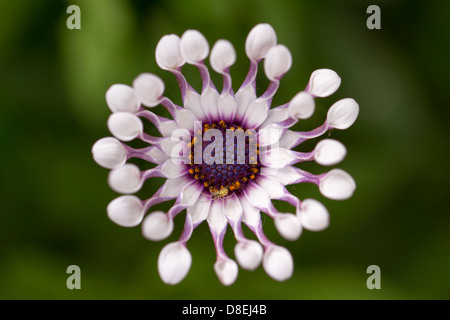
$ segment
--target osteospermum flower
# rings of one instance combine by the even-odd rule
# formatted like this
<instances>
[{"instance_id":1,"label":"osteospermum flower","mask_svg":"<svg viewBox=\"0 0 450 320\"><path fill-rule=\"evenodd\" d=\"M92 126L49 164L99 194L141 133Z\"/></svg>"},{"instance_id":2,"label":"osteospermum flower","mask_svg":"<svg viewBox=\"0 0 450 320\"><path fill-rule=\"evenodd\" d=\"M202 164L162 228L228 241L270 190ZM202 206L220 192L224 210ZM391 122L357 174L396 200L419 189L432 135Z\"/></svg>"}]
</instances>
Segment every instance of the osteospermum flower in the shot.
<instances>
[{"instance_id":1,"label":"osteospermum flower","mask_svg":"<svg viewBox=\"0 0 450 320\"><path fill-rule=\"evenodd\" d=\"M179 240L166 245L159 254L158 271L164 283L177 284L189 273L192 260L187 244L195 228L206 219L215 245L217 258L214 269L221 283L228 286L236 280L239 266L252 271L262 263L267 274L276 280L284 281L293 275L293 258L288 250L272 242L264 235L260 211L273 218L277 231L288 240L297 240L304 229L315 231L324 230L329 225L329 212L319 201L312 199L299 199L286 189L286 184L315 183L325 197L338 200L348 199L353 193L356 185L351 175L337 168L317 176L294 166L304 161L314 161L325 166L337 164L346 156L346 149L342 143L331 139L321 140L311 152L305 153L291 150L306 140L317 137L332 129L346 129L354 123L360 109L353 99L343 99L330 106L325 123L311 131L299 132L288 130L300 120L309 118L315 110L314 98L330 96L338 89L341 79L333 70L321 69L313 72L305 89L299 92L286 104L271 108L272 99L278 88L282 77L291 67L292 59L290 51L283 45L277 43L276 33L269 24L259 24L250 31L245 44L245 50L250 62L249 72L237 92L233 91L229 69L235 62L236 54L232 44L226 40L217 40L210 53L208 42L202 34L195 30L187 30L181 38L173 34L162 37L156 48L156 61L159 66L175 75L181 91L183 107L177 105L164 95L164 83L157 75L145 73L138 76L131 87L123 84L111 85L106 94L106 101L112 112L107 124L113 136L99 139L92 148L93 157L98 164L111 170L108 179L110 187L122 195L112 201L107 207L107 214L111 220L121 226L130 227L142 224L142 234L149 240L163 240L173 232L173 219L185 209L185 226ZM142 200L132 194L140 190L145 181L153 177L162 177L167 179L157 192L146 200ZM202 81L202 90L199 94L187 82L181 70L185 62L198 68ZM233 252L238 264L228 256L223 247L223 240L229 224L238 242ZM267 89L259 98L256 93L256 77L258 66L262 60L266 77L271 81ZM208 55L211 67L223 77L223 87L220 93L211 80L209 72L204 62ZM295 214L280 212L272 205L271 199L284 201L295 207ZM135 164L127 163L129 158L140 158L157 165L143 172ZM162 136L155 137L144 132L142 118L147 119L156 126ZM155 204L171 200L176 200L168 212L156 211L146 214ZM166 107L173 119L168 119L149 110L158 105ZM140 149L132 148L123 142L140 139L150 146ZM242 229L242 222L255 234L258 241L247 239Z\"/></svg>"}]
</instances>

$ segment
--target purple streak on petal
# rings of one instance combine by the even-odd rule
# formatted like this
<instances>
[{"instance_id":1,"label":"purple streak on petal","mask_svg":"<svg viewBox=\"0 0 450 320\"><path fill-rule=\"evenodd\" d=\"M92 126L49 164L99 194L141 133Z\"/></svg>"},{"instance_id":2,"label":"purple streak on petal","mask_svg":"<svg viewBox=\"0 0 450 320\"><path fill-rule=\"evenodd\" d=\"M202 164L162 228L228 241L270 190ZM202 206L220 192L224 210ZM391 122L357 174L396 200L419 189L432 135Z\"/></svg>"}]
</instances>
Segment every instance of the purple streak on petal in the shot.
<instances>
[{"instance_id":1,"label":"purple streak on petal","mask_svg":"<svg viewBox=\"0 0 450 320\"><path fill-rule=\"evenodd\" d=\"M166 177L164 173L160 170L160 166L154 168L146 170L141 173L141 177L144 181L150 178L155 177Z\"/></svg>"},{"instance_id":2,"label":"purple streak on petal","mask_svg":"<svg viewBox=\"0 0 450 320\"><path fill-rule=\"evenodd\" d=\"M314 151L313 151L306 153L290 150L290 152L294 154L296 158L296 159L293 160L291 164L290 162L289 165L292 165L301 162L310 161L314 160Z\"/></svg>"},{"instance_id":3,"label":"purple streak on petal","mask_svg":"<svg viewBox=\"0 0 450 320\"><path fill-rule=\"evenodd\" d=\"M223 76L223 89L221 93L221 95L224 95L228 93L234 96L234 92L232 88L232 79L230 73L229 68L225 68L227 69L224 69L222 74Z\"/></svg>"},{"instance_id":4,"label":"purple streak on petal","mask_svg":"<svg viewBox=\"0 0 450 320\"><path fill-rule=\"evenodd\" d=\"M277 123L276 124L281 127L286 129L291 127L297 123L298 121L297 119L289 118L285 120Z\"/></svg>"},{"instance_id":5,"label":"purple streak on petal","mask_svg":"<svg viewBox=\"0 0 450 320\"><path fill-rule=\"evenodd\" d=\"M143 141L148 143L151 144L156 145L154 144L158 144L165 138L159 137L155 137L148 134L144 132L142 132L138 137Z\"/></svg>"},{"instance_id":6,"label":"purple streak on petal","mask_svg":"<svg viewBox=\"0 0 450 320\"><path fill-rule=\"evenodd\" d=\"M299 211L300 209L301 202L298 198L293 195L286 189L284 191L284 195L279 198L278 200L284 201L296 208L296 211Z\"/></svg>"},{"instance_id":7,"label":"purple streak on petal","mask_svg":"<svg viewBox=\"0 0 450 320\"><path fill-rule=\"evenodd\" d=\"M293 148L299 145L305 141L309 139L315 138L320 136L324 134L330 128L327 121L325 121L322 125L317 128L307 132L295 132L298 138L295 142L291 147L292 148Z\"/></svg>"},{"instance_id":8,"label":"purple streak on petal","mask_svg":"<svg viewBox=\"0 0 450 320\"><path fill-rule=\"evenodd\" d=\"M272 203L269 203L271 204L267 207L258 206L254 206L259 210L267 214L269 217L274 218L279 214L278 210L274 207Z\"/></svg>"},{"instance_id":9,"label":"purple streak on petal","mask_svg":"<svg viewBox=\"0 0 450 320\"><path fill-rule=\"evenodd\" d=\"M137 152L132 152L127 154L127 160L129 160L131 158L137 158L142 159L155 164L158 164L159 162L153 158L143 153Z\"/></svg>"},{"instance_id":10,"label":"purple streak on petal","mask_svg":"<svg viewBox=\"0 0 450 320\"><path fill-rule=\"evenodd\" d=\"M168 212L167 214L170 219L174 219L178 214L189 206L185 204L187 203L183 203L183 192L180 192L175 203ZM192 181L187 183L184 188L191 187L189 186L195 187L193 188L198 187L198 189L203 189L203 186L202 186L195 180ZM198 199L199 198L195 199L194 203L198 200ZM198 197L200 197L200 194L198 194ZM186 173L187 175L187 170Z\"/></svg>"},{"instance_id":11,"label":"purple streak on petal","mask_svg":"<svg viewBox=\"0 0 450 320\"><path fill-rule=\"evenodd\" d=\"M181 71L181 67L178 67L178 69L170 69L169 71L174 74L176 78L179 85L182 98L183 102L185 99L185 98L187 90L190 90L195 91L189 84L184 76Z\"/></svg>"},{"instance_id":12,"label":"purple streak on petal","mask_svg":"<svg viewBox=\"0 0 450 320\"><path fill-rule=\"evenodd\" d=\"M176 111L179 110L183 109L183 108L173 103L169 98L165 97L164 96L160 102L161 106L162 105L169 111L173 119L175 119Z\"/></svg>"},{"instance_id":13,"label":"purple streak on petal","mask_svg":"<svg viewBox=\"0 0 450 320\"><path fill-rule=\"evenodd\" d=\"M151 146L139 149L136 149L129 146L123 143L122 144L122 145L127 152L127 161L131 158L138 158L157 164L158 162L153 158L147 155L146 153L150 151L155 148L157 148L155 146Z\"/></svg>"},{"instance_id":14,"label":"purple streak on petal","mask_svg":"<svg viewBox=\"0 0 450 320\"><path fill-rule=\"evenodd\" d=\"M249 71L246 77L239 90L243 89L244 88L249 85L252 85L253 89L256 90L256 77L258 69L258 62L254 61L255 60L250 60L250 64Z\"/></svg>"},{"instance_id":15,"label":"purple streak on petal","mask_svg":"<svg viewBox=\"0 0 450 320\"><path fill-rule=\"evenodd\" d=\"M214 84L211 79L208 68L206 66L203 61L200 62L195 64L198 69L199 70L202 81L202 93L203 93L210 87L215 90L217 91L217 90Z\"/></svg>"},{"instance_id":16,"label":"purple streak on petal","mask_svg":"<svg viewBox=\"0 0 450 320\"><path fill-rule=\"evenodd\" d=\"M181 194L180 194L175 203L168 212L167 215L170 219L174 219L179 213L185 209L186 209L186 205L179 203L181 202L180 198Z\"/></svg>"},{"instance_id":17,"label":"purple streak on petal","mask_svg":"<svg viewBox=\"0 0 450 320\"><path fill-rule=\"evenodd\" d=\"M251 230L257 237L259 241L263 246L266 251L269 247L274 246L274 242L273 244L266 236L263 231L262 225L261 221L257 226L256 228L248 226Z\"/></svg>"},{"instance_id":18,"label":"purple streak on petal","mask_svg":"<svg viewBox=\"0 0 450 320\"><path fill-rule=\"evenodd\" d=\"M189 214L186 214L186 216L184 228L179 240L177 241L180 243L184 245L186 245L186 242L191 238L192 234L193 231L195 227L193 225L191 217Z\"/></svg>"},{"instance_id":19,"label":"purple streak on petal","mask_svg":"<svg viewBox=\"0 0 450 320\"><path fill-rule=\"evenodd\" d=\"M162 134L161 126L165 123L163 122L171 121L171 120L161 116L157 115L154 113L148 110L144 110L137 113L136 116L145 118L146 119L153 123L160 133Z\"/></svg>"},{"instance_id":20,"label":"purple streak on petal","mask_svg":"<svg viewBox=\"0 0 450 320\"><path fill-rule=\"evenodd\" d=\"M270 104L271 100L276 92L277 92L279 85L279 81L277 80L273 81L271 81L271 82L266 90L258 99L263 99L270 100L269 102Z\"/></svg>"},{"instance_id":21,"label":"purple streak on petal","mask_svg":"<svg viewBox=\"0 0 450 320\"><path fill-rule=\"evenodd\" d=\"M143 208L144 206L143 212L146 212L153 206L160 203L172 200L175 198L171 197L162 197L160 196L163 187L161 187L153 196L148 199L143 201Z\"/></svg>"},{"instance_id":22,"label":"purple streak on petal","mask_svg":"<svg viewBox=\"0 0 450 320\"><path fill-rule=\"evenodd\" d=\"M242 214L237 220L233 220L230 216L226 215L225 215L227 219L229 224L233 230L237 241L243 241L247 240L243 232L241 222L242 224ZM238 197L234 194L231 200L240 202L239 201ZM222 203L223 207L223 211L225 212L226 203L227 203L225 199Z\"/></svg>"},{"instance_id":23,"label":"purple streak on petal","mask_svg":"<svg viewBox=\"0 0 450 320\"><path fill-rule=\"evenodd\" d=\"M296 167L293 167L295 171L297 171L302 177L290 183L290 184L307 183L312 183L318 185L320 184L320 180L326 173L319 175L315 175L308 172L300 169Z\"/></svg>"},{"instance_id":24,"label":"purple streak on petal","mask_svg":"<svg viewBox=\"0 0 450 320\"><path fill-rule=\"evenodd\" d=\"M217 260L224 259L228 258L228 257L223 247L223 242L226 231L226 227L222 230L221 230L219 234L216 233L213 228L210 227L211 234L213 239L216 250L216 254Z\"/></svg>"}]
</instances>

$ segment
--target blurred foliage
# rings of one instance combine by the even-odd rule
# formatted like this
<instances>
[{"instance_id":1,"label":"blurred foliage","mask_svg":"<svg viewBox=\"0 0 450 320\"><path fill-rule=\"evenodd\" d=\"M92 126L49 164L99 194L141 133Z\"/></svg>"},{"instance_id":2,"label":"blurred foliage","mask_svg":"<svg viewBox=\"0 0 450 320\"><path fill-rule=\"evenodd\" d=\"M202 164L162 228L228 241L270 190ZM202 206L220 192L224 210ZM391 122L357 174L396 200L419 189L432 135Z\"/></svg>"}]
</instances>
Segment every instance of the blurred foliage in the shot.
<instances>
[{"instance_id":1,"label":"blurred foliage","mask_svg":"<svg viewBox=\"0 0 450 320\"><path fill-rule=\"evenodd\" d=\"M97 0L52 1L48 0L3 1L0 16L0 140L2 153L0 171L0 298L5 299L450 299L450 219L448 201L449 172L446 164L450 155L447 137L450 111L447 96L450 48L448 42L450 26L445 13L450 11L450 2L409 0L375 1L350 0L340 1L197 0L193 1ZM109 112L103 97L112 83L130 83L141 72L157 73L166 82L166 95L180 101L177 83L169 73L158 69L154 60L155 45L161 36L170 33L182 34L189 27L203 32L211 45L220 37L232 40L239 58L231 70L236 89L245 76L248 66L244 50L245 37L250 29L259 22L268 22L276 29L279 42L288 46L293 56L293 67L283 80L273 103L284 103L305 86L312 71L324 67L336 70L343 80L340 90L331 97L319 100L316 115L310 120L298 124L296 128L309 129L323 121L328 106L340 98L353 97L360 103L360 116L354 126L345 131L333 131L329 135L344 142L349 156L338 166L353 174L358 186L353 198L342 202L325 200L314 186L289 186L290 190L301 198L314 197L324 202L331 214L331 226L321 233L305 232L295 244L284 240L277 234L271 220L264 219L268 236L275 242L288 248L294 256L295 271L292 279L280 284L268 277L261 268L253 272L241 270L236 283L230 287L220 285L213 270L214 250L206 223L199 226L188 245L194 262L187 278L177 286L164 285L157 274L157 256L164 244L177 238L182 228L182 217L177 217L175 232L166 242L154 243L143 239L139 228L126 229L115 225L106 217L106 206L116 195L106 184L107 171L94 164L90 150L96 139L109 135L105 124ZM372 3L381 7L382 30L368 30L366 9ZM81 290L68 290L66 268L72 264L80 266L82 275ZM66 29L67 8L72 3L81 7L81 30ZM381 267L381 290L368 290L366 268L373 263ZM147 183L139 195L146 198L162 183L158 180ZM228 232L225 240L226 250L233 256L234 237ZM195 87L201 85L197 74L186 68ZM323 168L308 163L306 168L314 172L324 172ZM168 210L169 203L158 205L157 209ZM259 90L267 84L261 76ZM316 140L303 147L311 149Z\"/></svg>"}]
</instances>

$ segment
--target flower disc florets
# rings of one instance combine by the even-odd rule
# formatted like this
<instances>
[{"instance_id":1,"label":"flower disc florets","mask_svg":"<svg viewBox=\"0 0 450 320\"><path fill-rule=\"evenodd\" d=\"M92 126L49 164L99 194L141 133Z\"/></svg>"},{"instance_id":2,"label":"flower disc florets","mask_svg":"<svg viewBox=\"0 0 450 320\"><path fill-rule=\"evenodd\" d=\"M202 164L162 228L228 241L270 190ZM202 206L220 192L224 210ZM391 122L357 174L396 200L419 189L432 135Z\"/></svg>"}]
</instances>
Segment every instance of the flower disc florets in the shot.
<instances>
[{"instance_id":1,"label":"flower disc florets","mask_svg":"<svg viewBox=\"0 0 450 320\"><path fill-rule=\"evenodd\" d=\"M215 131L215 133L213 141L206 141L195 136L190 144L191 150L190 158L191 162L189 172L193 178L203 185L205 194L211 194L214 198L231 196L236 193L237 195L244 189L248 182L255 179L260 173L261 164L258 160L259 147L256 142L256 134L251 130L246 130L239 125L235 124L227 124L224 120L217 123L203 124L203 134L207 136L209 132ZM222 143L222 149L215 147L208 155L208 147L214 143ZM197 150L201 150L203 157L203 161L196 162L195 154Z\"/></svg>"}]
</instances>

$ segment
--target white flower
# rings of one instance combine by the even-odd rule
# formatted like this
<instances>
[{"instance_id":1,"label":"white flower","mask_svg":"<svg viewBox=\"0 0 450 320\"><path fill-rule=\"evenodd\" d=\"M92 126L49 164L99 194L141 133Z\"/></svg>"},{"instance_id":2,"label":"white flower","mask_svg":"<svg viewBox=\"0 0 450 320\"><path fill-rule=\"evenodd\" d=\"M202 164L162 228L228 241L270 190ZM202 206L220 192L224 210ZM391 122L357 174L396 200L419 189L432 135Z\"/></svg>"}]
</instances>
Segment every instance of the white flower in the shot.
<instances>
[{"instance_id":1,"label":"white flower","mask_svg":"<svg viewBox=\"0 0 450 320\"><path fill-rule=\"evenodd\" d=\"M284 45L278 44L275 32L269 24L259 24L251 30L245 43L245 50L250 62L248 74L235 94L229 69L236 62L236 51L230 42L222 39L217 41L210 52L206 38L198 30L188 30L180 37L174 34L163 36L157 45L155 54L157 65L175 75L180 88L183 107L177 105L164 95L165 85L158 76L148 73L140 74L133 82L133 86L112 85L106 95L107 104L113 113L107 121L107 126L114 137L102 138L92 146L92 155L98 164L109 169L108 184L115 191L126 195L138 192L146 181L154 177L165 178L165 183L151 196L143 201L133 195L118 196L107 207L108 217L120 226L130 227L140 224L143 236L149 240L160 241L170 236L174 229L174 219L185 210L185 225L179 240L165 246L158 257L158 270L162 280L168 284L177 284L187 276L192 260L187 244L195 228L206 220L210 229L216 252L216 261L213 268L220 282L227 286L235 282L238 275L238 264L246 270L254 270L261 264L268 275L278 281L285 281L294 274L293 258L288 250L271 242L264 233L260 211L273 219L276 228L283 238L293 241L298 239L304 230L319 231L328 227L330 218L327 210L318 200L306 199L302 201L286 189L286 185L302 183L314 183L325 197L337 200L348 199L354 192L356 185L352 177L341 169L335 169L318 175L307 172L296 166L306 161L314 161L323 166L335 165L343 160L347 152L345 146L337 140L327 139L318 142L313 151L301 152L293 149L303 142L320 136L333 129L345 130L354 123L358 115L359 106L352 98L343 99L332 105L323 124L312 131L293 131L289 129L300 120L310 118L315 110L315 98L329 96L339 88L342 79L331 69L322 69L312 72L308 85L285 104L277 107L270 107L282 77L292 66L292 55ZM202 82L201 92L197 92L187 81L181 68L186 62L199 69ZM230 258L222 245L229 226L238 240L234 250L237 263ZM260 62L270 83L264 93L258 96L255 87ZM205 63L209 53L210 66L224 78L222 90L218 91L212 81ZM296 214L278 212L271 200L283 201L291 205ZM135 164L125 162L131 158L140 158L154 165L142 172ZM168 212L156 211L148 213L155 204L175 200ZM142 119L151 122L161 134L155 137L145 132ZM148 110L159 105L165 107L172 118L166 118ZM148 145L139 150L124 143L135 139L142 141ZM257 241L248 239L243 232L243 223L256 235Z\"/></svg>"},{"instance_id":2,"label":"white flower","mask_svg":"<svg viewBox=\"0 0 450 320\"><path fill-rule=\"evenodd\" d=\"M124 166L111 170L108 177L108 182L111 188L117 192L122 193L134 193L140 190L143 182L141 178L141 173L139 169L136 165L132 164L125 164Z\"/></svg>"},{"instance_id":3,"label":"white flower","mask_svg":"<svg viewBox=\"0 0 450 320\"><path fill-rule=\"evenodd\" d=\"M221 259L217 261L214 265L214 269L220 281L223 285L228 286L234 283L237 277L238 273L238 268L237 263L232 260L227 258L225 259Z\"/></svg>"},{"instance_id":4,"label":"white flower","mask_svg":"<svg viewBox=\"0 0 450 320\"><path fill-rule=\"evenodd\" d=\"M110 115L109 119L107 124L110 131L117 139L124 141L130 141L138 137L143 130L143 125L140 119L135 115L130 113L124 112L118 112Z\"/></svg>"},{"instance_id":5,"label":"white flower","mask_svg":"<svg viewBox=\"0 0 450 320\"><path fill-rule=\"evenodd\" d=\"M247 240L243 242L238 242L235 247L235 255L238 262L241 267L248 270L253 270L257 268L262 261L263 253L263 249L261 245L257 242L253 240Z\"/></svg>"},{"instance_id":6,"label":"white flower","mask_svg":"<svg viewBox=\"0 0 450 320\"><path fill-rule=\"evenodd\" d=\"M110 219L117 224L121 226L128 227L132 227L137 225L141 223L144 216L144 210L141 202L136 196L128 195L124 195L126 196L121 196L111 201L107 207L107 214Z\"/></svg>"},{"instance_id":7,"label":"white flower","mask_svg":"<svg viewBox=\"0 0 450 320\"><path fill-rule=\"evenodd\" d=\"M275 216L275 225L280 234L286 239L292 241L296 240L300 237L302 230L300 220L295 215L291 214L279 214Z\"/></svg>"},{"instance_id":8,"label":"white flower","mask_svg":"<svg viewBox=\"0 0 450 320\"><path fill-rule=\"evenodd\" d=\"M327 117L328 122L330 127L343 130L349 128L355 121L358 115L359 111L359 106L354 99L348 98L337 101L329 110Z\"/></svg>"},{"instance_id":9,"label":"white flower","mask_svg":"<svg viewBox=\"0 0 450 320\"><path fill-rule=\"evenodd\" d=\"M147 215L142 225L142 232L145 237L150 240L155 241L159 241L164 239L168 237L172 233L173 229L173 223L172 219L169 219L165 213L161 211L157 211Z\"/></svg>"},{"instance_id":10,"label":"white flower","mask_svg":"<svg viewBox=\"0 0 450 320\"><path fill-rule=\"evenodd\" d=\"M292 64L292 57L290 51L283 45L278 45L269 49L264 61L264 67L265 73L268 79L272 81L278 80L280 78L289 70Z\"/></svg>"},{"instance_id":11,"label":"white flower","mask_svg":"<svg viewBox=\"0 0 450 320\"><path fill-rule=\"evenodd\" d=\"M192 261L191 255L188 249L181 243L175 242L177 243L171 243L165 246L160 253L158 260L158 270L161 277L164 282L168 284L174 285L182 281L186 276L190 269Z\"/></svg>"},{"instance_id":12,"label":"white flower","mask_svg":"<svg viewBox=\"0 0 450 320\"><path fill-rule=\"evenodd\" d=\"M340 142L336 140L332 139L323 139L316 145L314 153L314 158L317 163L327 166L336 164L342 161L346 154L346 149L344 145Z\"/></svg>"},{"instance_id":13,"label":"white flower","mask_svg":"<svg viewBox=\"0 0 450 320\"><path fill-rule=\"evenodd\" d=\"M272 246L265 252L263 262L263 266L265 270L270 276L276 280L280 281L284 281L288 279L292 276L293 272L293 260L292 256L288 250L282 247L276 246Z\"/></svg>"},{"instance_id":14,"label":"white flower","mask_svg":"<svg viewBox=\"0 0 450 320\"><path fill-rule=\"evenodd\" d=\"M311 75L306 91L317 97L325 97L329 96L335 92L339 87L341 83L341 79L335 71L328 69L321 69L314 71Z\"/></svg>"},{"instance_id":15,"label":"white flower","mask_svg":"<svg viewBox=\"0 0 450 320\"><path fill-rule=\"evenodd\" d=\"M199 31L195 30L187 30L181 38L180 44L180 48L181 54L186 61L187 62L193 64L203 61L208 55L209 51L209 47L208 43L206 39Z\"/></svg>"},{"instance_id":16,"label":"white flower","mask_svg":"<svg viewBox=\"0 0 450 320\"><path fill-rule=\"evenodd\" d=\"M180 47L180 39L178 36L171 34L172 35L167 35L161 38L161 39L157 45L156 50L156 61L159 67L166 70L175 69L183 65L185 62L181 54Z\"/></svg>"},{"instance_id":17,"label":"white flower","mask_svg":"<svg viewBox=\"0 0 450 320\"><path fill-rule=\"evenodd\" d=\"M323 230L327 228L329 224L329 215L328 211L325 206L318 201L314 199L306 199L302 202L300 210L298 213L301 223L305 229L312 231L319 231Z\"/></svg>"},{"instance_id":18,"label":"white flower","mask_svg":"<svg viewBox=\"0 0 450 320\"><path fill-rule=\"evenodd\" d=\"M96 162L103 167L110 169L124 165L126 161L127 151L117 139L111 137L107 137L99 140L93 145L92 150L93 157Z\"/></svg>"},{"instance_id":19,"label":"white flower","mask_svg":"<svg viewBox=\"0 0 450 320\"><path fill-rule=\"evenodd\" d=\"M315 109L315 103L313 97L309 93L302 91L297 94L290 102L288 105L288 111L290 116L294 119L306 119L310 118L313 114Z\"/></svg>"},{"instance_id":20,"label":"white flower","mask_svg":"<svg viewBox=\"0 0 450 320\"><path fill-rule=\"evenodd\" d=\"M138 100L134 91L131 87L123 84L114 84L107 90L106 94L106 98L107 104L112 112L129 112L133 113L137 111L139 104Z\"/></svg>"},{"instance_id":21,"label":"white flower","mask_svg":"<svg viewBox=\"0 0 450 320\"><path fill-rule=\"evenodd\" d=\"M350 198L353 194L356 187L356 184L352 177L346 172L340 169L333 169L322 177L319 187L321 193L327 197L331 199L338 200L344 200Z\"/></svg>"},{"instance_id":22,"label":"white flower","mask_svg":"<svg viewBox=\"0 0 450 320\"><path fill-rule=\"evenodd\" d=\"M225 40L218 40L214 45L211 51L210 58L210 63L213 69L218 73L222 73L234 64L236 60L236 54L235 50L233 46L229 41Z\"/></svg>"},{"instance_id":23,"label":"white flower","mask_svg":"<svg viewBox=\"0 0 450 320\"><path fill-rule=\"evenodd\" d=\"M277 41L276 33L272 27L268 24L259 24L252 29L247 37L245 45L245 49L248 57L253 60L259 60L265 57L267 53L270 49L276 45Z\"/></svg>"},{"instance_id":24,"label":"white flower","mask_svg":"<svg viewBox=\"0 0 450 320\"><path fill-rule=\"evenodd\" d=\"M148 73L143 73L136 78L133 82L133 87L135 90L137 98L146 106L153 107L158 105L163 94L165 87L163 82L160 78L155 75Z\"/></svg>"}]
</instances>

